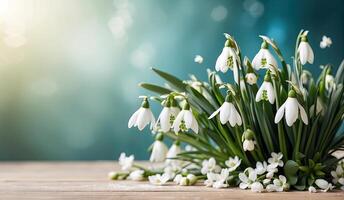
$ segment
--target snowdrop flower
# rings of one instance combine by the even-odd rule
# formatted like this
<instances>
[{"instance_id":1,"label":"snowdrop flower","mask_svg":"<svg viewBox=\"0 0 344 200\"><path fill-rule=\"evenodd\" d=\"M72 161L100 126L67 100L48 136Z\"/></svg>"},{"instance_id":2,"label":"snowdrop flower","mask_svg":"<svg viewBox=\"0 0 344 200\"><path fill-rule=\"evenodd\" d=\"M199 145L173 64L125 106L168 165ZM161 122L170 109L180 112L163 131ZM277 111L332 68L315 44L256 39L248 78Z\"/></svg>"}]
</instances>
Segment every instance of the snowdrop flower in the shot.
<instances>
[{"instance_id":1,"label":"snowdrop flower","mask_svg":"<svg viewBox=\"0 0 344 200\"><path fill-rule=\"evenodd\" d=\"M155 174L157 175L149 176L148 178L150 183L156 185L165 185L169 179L169 176L165 174Z\"/></svg>"},{"instance_id":2,"label":"snowdrop flower","mask_svg":"<svg viewBox=\"0 0 344 200\"><path fill-rule=\"evenodd\" d=\"M164 169L164 174L165 174L169 175L171 181L174 177L175 179L176 174L182 170L180 166L173 162L174 163L169 163Z\"/></svg>"},{"instance_id":3,"label":"snowdrop flower","mask_svg":"<svg viewBox=\"0 0 344 200\"><path fill-rule=\"evenodd\" d=\"M279 153L272 152L271 154L271 158L268 159L268 163L269 163L274 167L283 167L284 164L282 160L283 156L283 154L281 152Z\"/></svg>"},{"instance_id":4,"label":"snowdrop flower","mask_svg":"<svg viewBox=\"0 0 344 200\"><path fill-rule=\"evenodd\" d=\"M255 98L256 102L260 102L262 100L268 101L271 103L269 104L274 104L275 100L275 94L273 86L271 82L270 72L268 71L265 76L264 79L264 81L258 91Z\"/></svg>"},{"instance_id":5,"label":"snowdrop flower","mask_svg":"<svg viewBox=\"0 0 344 200\"><path fill-rule=\"evenodd\" d=\"M329 91L336 88L335 80L333 76L329 74L328 73L325 77L325 87L327 91Z\"/></svg>"},{"instance_id":6,"label":"snowdrop flower","mask_svg":"<svg viewBox=\"0 0 344 200\"><path fill-rule=\"evenodd\" d=\"M277 62L273 56L268 49L268 43L264 40L261 46L261 48L252 61L252 65L254 69L258 70L262 68L264 68L271 69L273 66L273 68L277 68Z\"/></svg>"},{"instance_id":7,"label":"snowdrop flower","mask_svg":"<svg viewBox=\"0 0 344 200\"><path fill-rule=\"evenodd\" d=\"M251 191L255 192L259 192L259 193L263 191L264 189L263 185L259 182L254 182L251 186Z\"/></svg>"},{"instance_id":8,"label":"snowdrop flower","mask_svg":"<svg viewBox=\"0 0 344 200\"><path fill-rule=\"evenodd\" d=\"M180 143L177 139L170 148L167 153L167 154L166 158L167 156L166 162L167 164L172 163L179 164L180 162L179 160L171 159L168 158L175 158L178 154L182 152L180 145Z\"/></svg>"},{"instance_id":9,"label":"snowdrop flower","mask_svg":"<svg viewBox=\"0 0 344 200\"><path fill-rule=\"evenodd\" d=\"M274 179L273 184L274 185L269 185L267 186L267 190L272 191L281 192L289 189L289 183L288 185L287 180L285 176L281 175L280 175L278 179Z\"/></svg>"},{"instance_id":10,"label":"snowdrop flower","mask_svg":"<svg viewBox=\"0 0 344 200\"><path fill-rule=\"evenodd\" d=\"M128 128L134 127L138 127L138 128L140 131L144 129L146 125L151 124L150 127L152 130L154 123L155 125L155 119L153 114L151 110L150 111L149 103L147 98L146 96L143 100L141 107L130 117L128 124Z\"/></svg>"},{"instance_id":11,"label":"snowdrop flower","mask_svg":"<svg viewBox=\"0 0 344 200\"><path fill-rule=\"evenodd\" d=\"M333 178L332 181L335 185L336 184L340 178L344 178L344 171L343 167L341 163L338 163L338 164L335 171L331 171L331 174Z\"/></svg>"},{"instance_id":12,"label":"snowdrop flower","mask_svg":"<svg viewBox=\"0 0 344 200\"><path fill-rule=\"evenodd\" d=\"M239 178L241 182L239 186L242 189L251 188L251 185L256 181L257 177L257 175L254 169L252 168L247 168L243 173L239 173Z\"/></svg>"},{"instance_id":13,"label":"snowdrop flower","mask_svg":"<svg viewBox=\"0 0 344 200\"><path fill-rule=\"evenodd\" d=\"M134 155L131 155L127 157L125 153L123 151L120 155L119 160L119 165L120 165L122 170L128 170L133 166L134 160Z\"/></svg>"},{"instance_id":14,"label":"snowdrop flower","mask_svg":"<svg viewBox=\"0 0 344 200\"><path fill-rule=\"evenodd\" d=\"M334 187L332 184L327 182L326 180L322 179L317 179L315 182L316 185L321 189L322 189L323 192L327 192L328 190L332 190Z\"/></svg>"},{"instance_id":15,"label":"snowdrop flower","mask_svg":"<svg viewBox=\"0 0 344 200\"><path fill-rule=\"evenodd\" d=\"M235 158L229 157L229 160L225 161L225 165L230 168L227 169L229 170L227 171L232 172L234 171L239 167L241 163L241 158L240 160L238 156L233 157Z\"/></svg>"},{"instance_id":16,"label":"snowdrop flower","mask_svg":"<svg viewBox=\"0 0 344 200\"><path fill-rule=\"evenodd\" d=\"M323 49L327 48L325 47L330 47L332 43L332 42L331 38L324 35L322 38L322 41L320 43L320 47Z\"/></svg>"},{"instance_id":17,"label":"snowdrop flower","mask_svg":"<svg viewBox=\"0 0 344 200\"><path fill-rule=\"evenodd\" d=\"M178 107L176 102L173 97L172 97L165 99L164 107L159 116L157 121L156 126L160 123L161 131L166 133L167 132L170 130L173 123L173 122L180 111L180 110Z\"/></svg>"},{"instance_id":18,"label":"snowdrop flower","mask_svg":"<svg viewBox=\"0 0 344 200\"><path fill-rule=\"evenodd\" d=\"M154 141L153 146L150 158L150 162L161 162L165 160L168 149L166 145L162 142L163 138L163 136L162 134L158 134L156 137L155 142Z\"/></svg>"},{"instance_id":19,"label":"snowdrop flower","mask_svg":"<svg viewBox=\"0 0 344 200\"><path fill-rule=\"evenodd\" d=\"M267 165L266 161L260 162L258 161L256 164L256 166L255 170L257 174L257 175L261 175L265 173L267 170Z\"/></svg>"},{"instance_id":20,"label":"snowdrop flower","mask_svg":"<svg viewBox=\"0 0 344 200\"><path fill-rule=\"evenodd\" d=\"M228 187L227 180L229 176L229 169L222 169L220 175L219 173L216 177L216 180L214 184L213 183L213 187L219 189L219 188L223 188Z\"/></svg>"},{"instance_id":21,"label":"snowdrop flower","mask_svg":"<svg viewBox=\"0 0 344 200\"><path fill-rule=\"evenodd\" d=\"M249 85L253 85L257 83L257 79L258 79L255 73L248 73L245 75L246 81Z\"/></svg>"},{"instance_id":22,"label":"snowdrop flower","mask_svg":"<svg viewBox=\"0 0 344 200\"><path fill-rule=\"evenodd\" d=\"M188 186L189 184L189 179L186 177L182 177L179 182L179 185L182 186Z\"/></svg>"},{"instance_id":23,"label":"snowdrop flower","mask_svg":"<svg viewBox=\"0 0 344 200\"><path fill-rule=\"evenodd\" d=\"M222 124L226 124L228 121L233 128L236 125L241 126L242 124L242 120L240 115L236 109L232 102L232 98L230 94L227 94L225 102L222 105L222 106L213 113L212 114L208 119L211 119L219 113L220 113L220 120Z\"/></svg>"},{"instance_id":24,"label":"snowdrop flower","mask_svg":"<svg viewBox=\"0 0 344 200\"><path fill-rule=\"evenodd\" d=\"M316 193L317 191L315 187L311 186L310 185L308 189L309 193Z\"/></svg>"},{"instance_id":25,"label":"snowdrop flower","mask_svg":"<svg viewBox=\"0 0 344 200\"><path fill-rule=\"evenodd\" d=\"M173 180L173 182L174 182L179 185L180 182L183 177L181 174L179 174L175 176Z\"/></svg>"},{"instance_id":26,"label":"snowdrop flower","mask_svg":"<svg viewBox=\"0 0 344 200\"><path fill-rule=\"evenodd\" d=\"M280 108L278 110L275 117L275 121L276 125L282 118L285 112L285 116L287 124L290 128L293 125L298 118L300 113L301 118L304 123L307 124L308 124L308 118L306 113L304 109L301 104L299 104L297 100L295 91L294 90L290 90L288 96L288 97L284 104L282 104Z\"/></svg>"},{"instance_id":27,"label":"snowdrop flower","mask_svg":"<svg viewBox=\"0 0 344 200\"><path fill-rule=\"evenodd\" d=\"M133 180L134 181L140 181L144 180L144 170L136 170L132 171L129 175L129 179Z\"/></svg>"},{"instance_id":28,"label":"snowdrop flower","mask_svg":"<svg viewBox=\"0 0 344 200\"><path fill-rule=\"evenodd\" d=\"M267 171L266 178L268 179L272 179L274 175L274 174L278 172L278 168L277 170L278 165L274 164L269 164L267 167Z\"/></svg>"},{"instance_id":29,"label":"snowdrop flower","mask_svg":"<svg viewBox=\"0 0 344 200\"><path fill-rule=\"evenodd\" d=\"M114 171L112 171L108 173L108 178L111 180L117 180L119 176L119 173Z\"/></svg>"},{"instance_id":30,"label":"snowdrop flower","mask_svg":"<svg viewBox=\"0 0 344 200\"><path fill-rule=\"evenodd\" d=\"M212 187L214 183L215 183L218 178L218 174L210 172L211 173L207 173L207 178L204 182L205 186L210 187Z\"/></svg>"},{"instance_id":31,"label":"snowdrop flower","mask_svg":"<svg viewBox=\"0 0 344 200\"><path fill-rule=\"evenodd\" d=\"M174 129L175 133L177 133L181 130L182 131L186 131L191 128L195 133L198 133L198 129L199 129L197 121L193 115L189 105L187 102L184 106L183 110L178 114L174 122L173 123L172 128Z\"/></svg>"},{"instance_id":32,"label":"snowdrop flower","mask_svg":"<svg viewBox=\"0 0 344 200\"><path fill-rule=\"evenodd\" d=\"M220 166L216 165L216 161L212 156L209 160L205 160L202 162L202 166L201 173L205 175L206 174L210 172L214 172L217 173L221 171L221 170Z\"/></svg>"},{"instance_id":33,"label":"snowdrop flower","mask_svg":"<svg viewBox=\"0 0 344 200\"><path fill-rule=\"evenodd\" d=\"M272 180L267 178L263 180L263 184L266 185L268 185L271 181Z\"/></svg>"},{"instance_id":34,"label":"snowdrop flower","mask_svg":"<svg viewBox=\"0 0 344 200\"><path fill-rule=\"evenodd\" d=\"M198 177L193 174L188 174L187 177L188 180L189 178L189 185L194 185L197 181L198 178L196 178Z\"/></svg>"},{"instance_id":35,"label":"snowdrop flower","mask_svg":"<svg viewBox=\"0 0 344 200\"><path fill-rule=\"evenodd\" d=\"M297 51L298 51L301 64L304 65L305 65L307 61L308 63L313 64L314 58L314 54L312 49L308 42L307 36L306 34L302 36L301 37L301 41L300 43Z\"/></svg>"},{"instance_id":36,"label":"snowdrop flower","mask_svg":"<svg viewBox=\"0 0 344 200\"><path fill-rule=\"evenodd\" d=\"M232 42L232 39L226 36L227 38L227 40L221 54L220 55L217 59L215 67L216 71L220 71L224 73L225 73L229 70L227 69L231 69L233 70L234 78L235 81L238 85L239 81L239 71L238 73L239 68L238 63L239 59L238 56L235 51L235 44L233 40Z\"/></svg>"},{"instance_id":37,"label":"snowdrop flower","mask_svg":"<svg viewBox=\"0 0 344 200\"><path fill-rule=\"evenodd\" d=\"M201 55L196 55L194 59L194 63L195 62L199 64L202 64L204 59L203 58Z\"/></svg>"},{"instance_id":38,"label":"snowdrop flower","mask_svg":"<svg viewBox=\"0 0 344 200\"><path fill-rule=\"evenodd\" d=\"M255 141L253 140L254 138L254 132L252 130L248 129L243 133L242 140L243 138L243 147L244 151L253 151L255 147Z\"/></svg>"}]
</instances>

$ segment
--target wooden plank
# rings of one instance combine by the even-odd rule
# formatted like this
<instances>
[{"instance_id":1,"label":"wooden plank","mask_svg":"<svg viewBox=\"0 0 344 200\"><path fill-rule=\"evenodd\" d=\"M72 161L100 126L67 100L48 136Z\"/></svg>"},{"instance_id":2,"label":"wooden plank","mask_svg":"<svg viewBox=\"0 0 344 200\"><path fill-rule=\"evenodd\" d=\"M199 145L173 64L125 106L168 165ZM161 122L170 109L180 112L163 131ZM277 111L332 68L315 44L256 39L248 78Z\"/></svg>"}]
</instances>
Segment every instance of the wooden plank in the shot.
<instances>
[{"instance_id":1,"label":"wooden plank","mask_svg":"<svg viewBox=\"0 0 344 200\"><path fill-rule=\"evenodd\" d=\"M312 194L305 192L263 193L259 194L234 188L222 189L206 188L200 183L196 186L190 186L186 187L173 185L172 183L166 186L156 186L152 185L147 182L119 181L111 181L107 179L107 172L114 170L118 170L118 166L113 162L8 162L0 163L0 199L49 199L53 198L64 199L93 199L97 198L106 199L176 199L255 199L302 199L344 199L344 192L339 191L326 193L320 193Z\"/></svg>"}]
</instances>

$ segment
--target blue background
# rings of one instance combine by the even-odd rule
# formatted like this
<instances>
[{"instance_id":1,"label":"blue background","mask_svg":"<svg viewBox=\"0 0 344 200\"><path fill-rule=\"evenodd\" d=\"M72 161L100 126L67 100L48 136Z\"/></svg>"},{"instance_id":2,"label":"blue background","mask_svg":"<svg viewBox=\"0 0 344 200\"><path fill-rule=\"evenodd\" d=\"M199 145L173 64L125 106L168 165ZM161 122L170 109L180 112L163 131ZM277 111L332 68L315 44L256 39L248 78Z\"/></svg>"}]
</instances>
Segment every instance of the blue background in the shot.
<instances>
[{"instance_id":1,"label":"blue background","mask_svg":"<svg viewBox=\"0 0 344 200\"><path fill-rule=\"evenodd\" d=\"M142 81L162 84L162 80L155 76L149 68L154 66L185 78L192 72L205 81L207 68L213 68L217 57L222 49L224 41L223 33L227 32L235 37L245 55L252 59L259 49L261 41L257 36L263 34L273 38L277 41L286 59L290 63L294 50L295 40L300 29L310 30L309 39L315 54L315 63L304 67L318 75L320 71L319 65L330 63L336 68L344 57L344 1L336 0L331 1L269 0L265 1L251 0L240 1L236 0L181 0L171 1L165 0L99 1L85 0L23 1L11 0L0 11L0 160L92 160L117 158L120 152L134 153L137 159L148 159L148 154L146 149L152 141L149 130L127 129L127 122L132 113L138 108L140 101L137 96L146 93L136 85ZM320 49L319 44L323 35L331 37L333 43L330 48ZM203 64L194 63L193 59L196 54L204 56ZM152 105L157 117L160 106Z\"/></svg>"}]
</instances>

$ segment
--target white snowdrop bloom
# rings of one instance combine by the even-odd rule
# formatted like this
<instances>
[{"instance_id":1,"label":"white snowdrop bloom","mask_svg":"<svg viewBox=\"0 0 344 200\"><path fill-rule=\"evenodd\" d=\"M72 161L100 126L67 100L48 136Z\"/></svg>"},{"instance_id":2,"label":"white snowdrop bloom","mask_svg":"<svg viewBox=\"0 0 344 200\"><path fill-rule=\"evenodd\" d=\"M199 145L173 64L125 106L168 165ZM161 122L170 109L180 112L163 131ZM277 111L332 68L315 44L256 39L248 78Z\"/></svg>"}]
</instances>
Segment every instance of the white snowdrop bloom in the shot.
<instances>
[{"instance_id":1,"label":"white snowdrop bloom","mask_svg":"<svg viewBox=\"0 0 344 200\"><path fill-rule=\"evenodd\" d=\"M228 168L229 166L228 170L229 172L233 172L234 171L239 167L241 163L241 158L240 160L238 156L233 157L235 158L231 157L229 157L229 158L226 162L225 160L225 164Z\"/></svg>"},{"instance_id":2,"label":"white snowdrop bloom","mask_svg":"<svg viewBox=\"0 0 344 200\"><path fill-rule=\"evenodd\" d=\"M180 110L177 106L175 101L172 96L172 99L168 98L165 100L164 107L161 112L157 120L156 127L159 123L160 125L161 131L166 133L166 132L170 131L173 122L180 111ZM172 104L171 106L171 102L172 100Z\"/></svg>"},{"instance_id":3,"label":"white snowdrop bloom","mask_svg":"<svg viewBox=\"0 0 344 200\"><path fill-rule=\"evenodd\" d=\"M239 83L239 71L238 60L239 60L238 56L235 51L235 45L233 41L230 40L232 39L227 39L225 46L222 51L222 52L217 59L215 67L216 71L220 71L224 73L225 73L229 70L227 69L232 69L233 71L234 79L237 84Z\"/></svg>"},{"instance_id":4,"label":"white snowdrop bloom","mask_svg":"<svg viewBox=\"0 0 344 200\"><path fill-rule=\"evenodd\" d=\"M251 188L251 185L256 181L257 177L257 175L254 169L252 168L247 168L243 173L239 173L239 176L238 176L241 182L239 185L240 188L243 189Z\"/></svg>"},{"instance_id":5,"label":"white snowdrop bloom","mask_svg":"<svg viewBox=\"0 0 344 200\"><path fill-rule=\"evenodd\" d=\"M255 146L255 142L252 140L247 140L245 139L243 143L243 147L244 151L253 151Z\"/></svg>"},{"instance_id":6,"label":"white snowdrop bloom","mask_svg":"<svg viewBox=\"0 0 344 200\"><path fill-rule=\"evenodd\" d=\"M312 49L308 42L307 36L305 35L304 34L301 38L301 42L300 43L297 51L298 51L301 64L304 65L308 62L308 63L313 64L314 58L314 54Z\"/></svg>"},{"instance_id":7,"label":"white snowdrop bloom","mask_svg":"<svg viewBox=\"0 0 344 200\"><path fill-rule=\"evenodd\" d=\"M179 174L175 176L173 180L173 182L174 182L179 185L180 182L183 177L181 174Z\"/></svg>"},{"instance_id":8,"label":"white snowdrop bloom","mask_svg":"<svg viewBox=\"0 0 344 200\"><path fill-rule=\"evenodd\" d=\"M268 179L272 179L274 175L274 174L278 172L278 164L277 166L275 162L274 164L270 164L267 166L267 170L266 177Z\"/></svg>"},{"instance_id":9,"label":"white snowdrop bloom","mask_svg":"<svg viewBox=\"0 0 344 200\"><path fill-rule=\"evenodd\" d=\"M180 130L184 132L191 128L197 134L199 129L197 121L193 115L189 105L187 102L184 106L183 110L180 112L179 113L173 123L172 128L174 129L175 133L179 133Z\"/></svg>"},{"instance_id":10,"label":"white snowdrop bloom","mask_svg":"<svg viewBox=\"0 0 344 200\"><path fill-rule=\"evenodd\" d=\"M132 171L129 175L129 179L135 181L140 181L144 180L144 170L136 170Z\"/></svg>"},{"instance_id":11,"label":"white snowdrop bloom","mask_svg":"<svg viewBox=\"0 0 344 200\"><path fill-rule=\"evenodd\" d=\"M327 91L329 91L336 88L335 80L333 76L329 74L328 73L325 77L325 87Z\"/></svg>"},{"instance_id":12,"label":"white snowdrop bloom","mask_svg":"<svg viewBox=\"0 0 344 200\"><path fill-rule=\"evenodd\" d=\"M231 96L229 95L226 96L226 101L222 104L220 108L215 111L208 119L211 119L220 113L220 120L221 124L226 124L228 121L233 128L236 125L240 126L242 125L242 121L241 117L239 113L233 104L231 100Z\"/></svg>"},{"instance_id":13,"label":"white snowdrop bloom","mask_svg":"<svg viewBox=\"0 0 344 200\"><path fill-rule=\"evenodd\" d=\"M138 127L138 128L140 131L144 129L146 125L151 124L150 127L152 129L155 123L155 119L153 114L151 110L150 111L149 103L146 97L144 99L141 106L130 118L128 124L128 128L134 127Z\"/></svg>"},{"instance_id":14,"label":"white snowdrop bloom","mask_svg":"<svg viewBox=\"0 0 344 200\"><path fill-rule=\"evenodd\" d=\"M305 124L308 124L308 118L304 108L303 108L301 104L298 103L296 96L295 91L291 90L289 92L287 100L281 105L276 114L275 118L275 122L277 125L282 118L284 114L288 126L291 127L299 117L299 113L300 113L301 119Z\"/></svg>"},{"instance_id":15,"label":"white snowdrop bloom","mask_svg":"<svg viewBox=\"0 0 344 200\"><path fill-rule=\"evenodd\" d=\"M258 161L256 164L256 166L255 170L257 174L257 175L261 175L265 173L267 170L267 165L266 161L260 162Z\"/></svg>"},{"instance_id":16,"label":"white snowdrop bloom","mask_svg":"<svg viewBox=\"0 0 344 200\"><path fill-rule=\"evenodd\" d=\"M285 191L289 189L289 183L288 185L287 180L285 176L281 175L280 174L278 179L274 179L273 182L274 188L276 192L280 192Z\"/></svg>"},{"instance_id":17,"label":"white snowdrop bloom","mask_svg":"<svg viewBox=\"0 0 344 200\"><path fill-rule=\"evenodd\" d=\"M217 165L216 164L216 160L212 157L208 160L204 160L202 163L201 173L205 175L206 174L210 172L214 172L217 173L221 171L221 167Z\"/></svg>"},{"instance_id":18,"label":"white snowdrop bloom","mask_svg":"<svg viewBox=\"0 0 344 200\"><path fill-rule=\"evenodd\" d=\"M216 175L216 180L214 184L213 185L214 188L224 188L228 187L227 180L229 176L229 171L230 173L229 169L222 169L220 174L217 177Z\"/></svg>"},{"instance_id":19,"label":"white snowdrop bloom","mask_svg":"<svg viewBox=\"0 0 344 200\"><path fill-rule=\"evenodd\" d=\"M152 150L150 158L150 162L163 162L165 160L168 150L167 146L162 142L163 138L163 136L162 134L158 134L156 137L155 142L153 144Z\"/></svg>"},{"instance_id":20,"label":"white snowdrop bloom","mask_svg":"<svg viewBox=\"0 0 344 200\"><path fill-rule=\"evenodd\" d=\"M274 57L270 52L268 49L268 45L266 41L264 40L259 51L253 59L252 61L252 65L254 69L258 70L262 68L269 69L273 68L277 68L277 62Z\"/></svg>"},{"instance_id":21,"label":"white snowdrop bloom","mask_svg":"<svg viewBox=\"0 0 344 200\"><path fill-rule=\"evenodd\" d=\"M317 191L315 187L311 186L310 185L308 189L309 193L316 193Z\"/></svg>"},{"instance_id":22,"label":"white snowdrop bloom","mask_svg":"<svg viewBox=\"0 0 344 200\"><path fill-rule=\"evenodd\" d=\"M219 174L214 173L210 172L211 173L207 173L207 178L204 182L204 185L208 187L212 187L214 183L215 183L218 178Z\"/></svg>"},{"instance_id":23,"label":"white snowdrop bloom","mask_svg":"<svg viewBox=\"0 0 344 200\"><path fill-rule=\"evenodd\" d=\"M344 177L344 170L340 162L337 166L335 171L331 171L331 174L333 178L332 181L335 185L336 184L340 178Z\"/></svg>"},{"instance_id":24,"label":"white snowdrop bloom","mask_svg":"<svg viewBox=\"0 0 344 200\"><path fill-rule=\"evenodd\" d=\"M134 160L134 155L131 155L127 157L125 153L123 151L120 155L119 160L119 165L120 165L122 170L128 170L133 166Z\"/></svg>"},{"instance_id":25,"label":"white snowdrop bloom","mask_svg":"<svg viewBox=\"0 0 344 200\"><path fill-rule=\"evenodd\" d=\"M324 35L322 38L322 41L320 43L320 47L323 49L327 48L325 47L330 47L332 45L332 41L331 38Z\"/></svg>"},{"instance_id":26,"label":"white snowdrop bloom","mask_svg":"<svg viewBox=\"0 0 344 200\"><path fill-rule=\"evenodd\" d=\"M182 152L180 145L180 142L179 141L175 141L170 148L167 153L166 158L167 158L166 161L167 164L172 163L174 163L178 165L180 162L180 160L173 159L171 158L175 158L178 154Z\"/></svg>"},{"instance_id":27,"label":"white snowdrop bloom","mask_svg":"<svg viewBox=\"0 0 344 200\"><path fill-rule=\"evenodd\" d=\"M194 185L197 181L198 180L197 176L196 176L193 174L188 174L187 177L189 180L189 185Z\"/></svg>"},{"instance_id":28,"label":"white snowdrop bloom","mask_svg":"<svg viewBox=\"0 0 344 200\"><path fill-rule=\"evenodd\" d=\"M204 59L203 58L201 55L196 55L194 59L194 63L195 62L199 64L202 64Z\"/></svg>"},{"instance_id":29,"label":"white snowdrop bloom","mask_svg":"<svg viewBox=\"0 0 344 200\"><path fill-rule=\"evenodd\" d=\"M148 178L150 183L156 185L165 185L169 179L169 176L165 174L155 174L157 175L149 176Z\"/></svg>"},{"instance_id":30,"label":"white snowdrop bloom","mask_svg":"<svg viewBox=\"0 0 344 200\"><path fill-rule=\"evenodd\" d=\"M275 94L273 86L271 82L270 74L268 73L267 73L264 78L264 81L260 87L256 95L256 99L255 97L256 102L260 102L262 100L268 101L271 103L269 104L274 104L275 100Z\"/></svg>"},{"instance_id":31,"label":"white snowdrop bloom","mask_svg":"<svg viewBox=\"0 0 344 200\"><path fill-rule=\"evenodd\" d=\"M245 75L246 81L249 85L253 85L257 83L257 79L258 79L255 73L248 73Z\"/></svg>"},{"instance_id":32,"label":"white snowdrop bloom","mask_svg":"<svg viewBox=\"0 0 344 200\"><path fill-rule=\"evenodd\" d=\"M263 192L264 188L264 186L259 182L255 182L251 184L251 191L256 192L260 192L258 193Z\"/></svg>"},{"instance_id":33,"label":"white snowdrop bloom","mask_svg":"<svg viewBox=\"0 0 344 200\"><path fill-rule=\"evenodd\" d=\"M323 192L326 192L333 189L334 187L332 184L327 182L326 180L322 179L317 179L315 182L316 185L321 189L322 189Z\"/></svg>"},{"instance_id":34,"label":"white snowdrop bloom","mask_svg":"<svg viewBox=\"0 0 344 200\"><path fill-rule=\"evenodd\" d=\"M282 167L283 167L284 164L282 158L283 158L283 154L281 152L277 153L273 152L272 151L271 156L268 160L268 164L269 162L272 166L279 167L277 166Z\"/></svg>"}]
</instances>

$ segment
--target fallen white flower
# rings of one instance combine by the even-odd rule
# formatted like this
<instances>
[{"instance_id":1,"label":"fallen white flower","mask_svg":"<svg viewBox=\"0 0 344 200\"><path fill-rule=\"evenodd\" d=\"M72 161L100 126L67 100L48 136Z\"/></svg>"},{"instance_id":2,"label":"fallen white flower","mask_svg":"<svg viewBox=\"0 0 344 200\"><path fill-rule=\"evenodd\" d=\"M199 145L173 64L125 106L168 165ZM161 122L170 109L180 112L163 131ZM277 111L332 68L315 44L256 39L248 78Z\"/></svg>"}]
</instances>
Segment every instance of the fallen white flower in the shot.
<instances>
[{"instance_id":1,"label":"fallen white flower","mask_svg":"<svg viewBox=\"0 0 344 200\"><path fill-rule=\"evenodd\" d=\"M156 185L164 185L166 184L170 177L166 174L155 174L157 175L149 176L148 178L150 183Z\"/></svg>"},{"instance_id":2,"label":"fallen white flower","mask_svg":"<svg viewBox=\"0 0 344 200\"><path fill-rule=\"evenodd\" d=\"M119 165L120 165L122 170L129 170L132 166L134 162L134 155L131 155L127 157L125 153L123 151L120 155L119 160Z\"/></svg>"}]
</instances>

